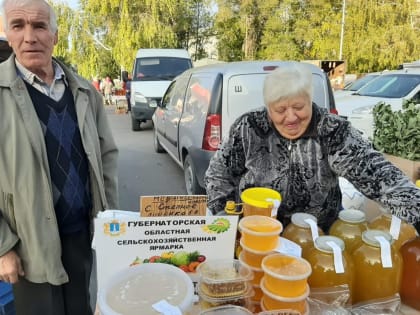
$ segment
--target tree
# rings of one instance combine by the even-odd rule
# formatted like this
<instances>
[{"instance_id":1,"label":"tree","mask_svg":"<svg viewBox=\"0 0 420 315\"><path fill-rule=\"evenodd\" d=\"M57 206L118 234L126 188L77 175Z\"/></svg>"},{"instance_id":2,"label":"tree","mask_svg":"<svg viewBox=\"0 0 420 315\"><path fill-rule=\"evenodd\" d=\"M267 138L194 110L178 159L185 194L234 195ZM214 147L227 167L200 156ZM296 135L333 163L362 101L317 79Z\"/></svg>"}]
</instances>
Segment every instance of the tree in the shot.
<instances>
[{"instance_id":1,"label":"tree","mask_svg":"<svg viewBox=\"0 0 420 315\"><path fill-rule=\"evenodd\" d=\"M205 45L212 36L217 38L217 47L219 59L226 61L264 59L278 59L291 60L318 59L337 60L339 56L343 0L264 0L216 0L217 12L210 0L80 0L80 9L76 13L61 2L55 5L59 18L59 42L54 53L77 67L80 74L87 77L108 74L116 77L122 69L131 70L136 52L140 48L191 48L195 60L206 56ZM347 72L361 73L395 68L404 62L416 60L420 54L419 29L416 20L420 14L416 0L347 0L344 30L343 57L347 62Z\"/></svg>"}]
</instances>

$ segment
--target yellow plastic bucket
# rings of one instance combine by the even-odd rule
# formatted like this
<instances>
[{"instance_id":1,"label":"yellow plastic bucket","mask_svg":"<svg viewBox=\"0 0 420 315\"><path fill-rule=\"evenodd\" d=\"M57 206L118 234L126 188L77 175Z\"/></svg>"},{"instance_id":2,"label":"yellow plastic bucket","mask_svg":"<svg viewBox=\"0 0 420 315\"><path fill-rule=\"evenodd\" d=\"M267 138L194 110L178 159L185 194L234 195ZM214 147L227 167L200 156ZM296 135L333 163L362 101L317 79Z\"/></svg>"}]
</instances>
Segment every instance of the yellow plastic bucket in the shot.
<instances>
[{"instance_id":1,"label":"yellow plastic bucket","mask_svg":"<svg viewBox=\"0 0 420 315\"><path fill-rule=\"evenodd\" d=\"M255 215L263 215L267 216L276 217L277 213L277 209L282 199L280 193L274 190L269 188L259 187L252 187L254 188L249 188L243 191L240 196L243 203L242 208L243 214L244 216Z\"/></svg>"}]
</instances>

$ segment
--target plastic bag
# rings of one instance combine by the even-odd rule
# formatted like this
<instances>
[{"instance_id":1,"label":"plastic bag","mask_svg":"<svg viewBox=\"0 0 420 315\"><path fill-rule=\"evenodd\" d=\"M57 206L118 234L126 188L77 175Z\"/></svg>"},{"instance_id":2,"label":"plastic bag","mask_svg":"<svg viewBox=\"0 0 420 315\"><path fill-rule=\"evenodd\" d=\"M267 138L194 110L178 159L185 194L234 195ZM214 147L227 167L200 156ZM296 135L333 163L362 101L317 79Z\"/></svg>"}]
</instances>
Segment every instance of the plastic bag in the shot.
<instances>
[{"instance_id":1,"label":"plastic bag","mask_svg":"<svg viewBox=\"0 0 420 315\"><path fill-rule=\"evenodd\" d=\"M330 287L324 288L311 288L310 296L308 297L308 301L311 315L349 315L352 313L348 310L349 304L350 293L348 285L341 285L339 286Z\"/></svg>"},{"instance_id":2,"label":"plastic bag","mask_svg":"<svg viewBox=\"0 0 420 315\"><path fill-rule=\"evenodd\" d=\"M351 314L356 315L374 315L378 314L385 315L389 315L398 314L401 304L399 293L394 295L386 298L371 300L363 302L353 305L351 312Z\"/></svg>"}]
</instances>

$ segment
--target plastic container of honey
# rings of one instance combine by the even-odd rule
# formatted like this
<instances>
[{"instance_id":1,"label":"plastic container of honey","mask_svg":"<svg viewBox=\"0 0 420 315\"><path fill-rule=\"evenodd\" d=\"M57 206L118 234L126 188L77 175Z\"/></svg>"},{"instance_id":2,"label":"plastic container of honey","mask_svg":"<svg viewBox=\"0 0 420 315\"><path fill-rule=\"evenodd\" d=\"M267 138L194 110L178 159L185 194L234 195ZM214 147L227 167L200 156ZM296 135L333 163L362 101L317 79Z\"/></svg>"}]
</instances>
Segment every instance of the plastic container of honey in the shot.
<instances>
[{"instance_id":1,"label":"plastic container of honey","mask_svg":"<svg viewBox=\"0 0 420 315\"><path fill-rule=\"evenodd\" d=\"M400 251L402 256L403 264L403 269L401 286L400 293L401 299L403 303L416 309L420 311L420 237L417 237L408 241L407 241L401 246Z\"/></svg>"},{"instance_id":2,"label":"plastic container of honey","mask_svg":"<svg viewBox=\"0 0 420 315\"><path fill-rule=\"evenodd\" d=\"M391 245L392 241L391 235L387 232L379 230L365 230L362 235L362 244L354 250L352 254L354 265L354 272L355 276L353 294L353 303L363 302L368 300L377 299L388 297L399 293L400 289L402 274L402 258L400 253Z\"/></svg>"},{"instance_id":3,"label":"plastic container of honey","mask_svg":"<svg viewBox=\"0 0 420 315\"><path fill-rule=\"evenodd\" d=\"M315 241L315 247L309 252L307 260L312 265L312 272L308 279L308 283L311 288L325 288L343 285L348 285L350 293L351 294L354 284L354 266L352 258L345 250L345 244L343 240L334 236L320 236ZM350 297L349 302L351 302L351 296Z\"/></svg>"},{"instance_id":4,"label":"plastic container of honey","mask_svg":"<svg viewBox=\"0 0 420 315\"><path fill-rule=\"evenodd\" d=\"M214 259L216 260L207 260L199 265L196 270L199 277L198 286L201 292L210 297L215 298L220 298L237 296L241 296L247 291L250 286L250 282L253 278L252 270L237 260L233 259L220 260Z\"/></svg>"},{"instance_id":5,"label":"plastic container of honey","mask_svg":"<svg viewBox=\"0 0 420 315\"><path fill-rule=\"evenodd\" d=\"M201 310L205 310L216 307L227 305L234 305L242 307L249 309L251 308L251 299L254 294L252 286L248 286L247 290L239 295L219 297L215 297L207 295L207 294L201 291L202 287L198 286L199 305Z\"/></svg>"},{"instance_id":6,"label":"plastic container of honey","mask_svg":"<svg viewBox=\"0 0 420 315\"><path fill-rule=\"evenodd\" d=\"M240 240L240 246L242 250L241 251L239 255L240 255L243 262L252 267L259 268L261 268L262 259L267 255L275 253L276 252L271 250L269 251L257 251L253 249L250 248L244 244L242 240Z\"/></svg>"},{"instance_id":7,"label":"plastic container of honey","mask_svg":"<svg viewBox=\"0 0 420 315\"><path fill-rule=\"evenodd\" d=\"M279 235L282 230L282 224L277 220L273 218L266 216L256 215L247 216L240 219L238 227L241 234L241 240L243 244L247 247L257 251L270 251L276 249L279 243Z\"/></svg>"},{"instance_id":8,"label":"plastic container of honey","mask_svg":"<svg viewBox=\"0 0 420 315\"><path fill-rule=\"evenodd\" d=\"M281 296L286 298L302 296L307 291L307 280L312 271L311 266L307 260L299 257L290 256L278 253L279 254L272 254L265 257L262 262L262 268L264 272L264 278L265 288L273 294Z\"/></svg>"},{"instance_id":9,"label":"plastic container of honey","mask_svg":"<svg viewBox=\"0 0 420 315\"><path fill-rule=\"evenodd\" d=\"M177 307L184 313L188 312L194 304L194 287L191 278L183 271L179 268L168 264L158 263L151 263L149 264L142 264L122 269L110 277L98 293L98 305L101 315L135 314L153 315L158 313L152 306L157 302L165 300ZM139 300L139 292L142 292L142 296Z\"/></svg>"},{"instance_id":10,"label":"plastic container of honey","mask_svg":"<svg viewBox=\"0 0 420 315\"><path fill-rule=\"evenodd\" d=\"M230 305L223 305L225 306L221 306L210 308L200 312L200 315L252 315L253 313L249 310L246 308L240 306Z\"/></svg>"},{"instance_id":11,"label":"plastic container of honey","mask_svg":"<svg viewBox=\"0 0 420 315\"><path fill-rule=\"evenodd\" d=\"M239 256L239 261L245 266L250 269L253 273L253 279L251 280L251 284L255 285L259 285L261 280L264 275L264 272L262 268L260 267L253 267L246 264L243 260L243 254L241 251L241 254Z\"/></svg>"},{"instance_id":12,"label":"plastic container of honey","mask_svg":"<svg viewBox=\"0 0 420 315\"><path fill-rule=\"evenodd\" d=\"M341 210L338 215L338 219L332 224L329 231L329 235L332 235L338 237L344 241L346 250L350 254L362 241L362 233L368 229L365 212L355 209Z\"/></svg>"},{"instance_id":13,"label":"plastic container of honey","mask_svg":"<svg viewBox=\"0 0 420 315\"><path fill-rule=\"evenodd\" d=\"M302 314L298 311L290 309L285 309L281 310L272 310L268 311L268 310L261 311L258 315L300 315ZM305 313L308 314L309 314L309 312Z\"/></svg>"},{"instance_id":14,"label":"plastic container of honey","mask_svg":"<svg viewBox=\"0 0 420 315\"><path fill-rule=\"evenodd\" d=\"M264 310L257 314L258 315L301 315L301 313L299 311L290 309L282 309L278 310ZM309 311L307 311L306 314L309 314Z\"/></svg>"},{"instance_id":15,"label":"plastic container of honey","mask_svg":"<svg viewBox=\"0 0 420 315\"><path fill-rule=\"evenodd\" d=\"M307 284L303 294L299 296L293 297L285 297L274 294L270 290L266 288L264 278L261 283L261 288L263 292L263 296L261 300L261 308L264 310L271 310L290 309L298 311L302 314L306 314L308 308L306 299L309 295L310 290Z\"/></svg>"},{"instance_id":16,"label":"plastic container of honey","mask_svg":"<svg viewBox=\"0 0 420 315\"><path fill-rule=\"evenodd\" d=\"M253 312L254 314L258 314L262 311L261 306L261 302L260 300L256 301L252 300L251 303L251 307L253 310ZM225 314L228 315L230 314Z\"/></svg>"},{"instance_id":17,"label":"plastic container of honey","mask_svg":"<svg viewBox=\"0 0 420 315\"><path fill-rule=\"evenodd\" d=\"M317 221L316 217L310 214L304 213L299 212L292 215L291 222L284 229L282 236L283 237L292 241L296 243L302 247L302 257L306 258L305 257L309 249L314 247L313 239L320 235L324 235L323 231L318 227L315 228ZM314 226L311 229L311 223Z\"/></svg>"},{"instance_id":18,"label":"plastic container of honey","mask_svg":"<svg viewBox=\"0 0 420 315\"><path fill-rule=\"evenodd\" d=\"M394 245L398 251L404 242L417 236L417 232L414 226L388 213L384 213L371 221L368 225L369 229L373 229L382 230L390 233L394 240L393 247Z\"/></svg>"},{"instance_id":19,"label":"plastic container of honey","mask_svg":"<svg viewBox=\"0 0 420 315\"><path fill-rule=\"evenodd\" d=\"M254 294L252 298L250 299L253 301L257 301L259 303L263 295L262 288L261 290L260 284L256 285L253 285Z\"/></svg>"},{"instance_id":20,"label":"plastic container of honey","mask_svg":"<svg viewBox=\"0 0 420 315\"><path fill-rule=\"evenodd\" d=\"M256 215L260 215L273 217L277 217L277 210L279 206L281 201L281 197L280 193L274 190L269 188L259 187L254 187L246 189L242 192L240 197L243 203L242 207L242 211L244 216Z\"/></svg>"}]
</instances>

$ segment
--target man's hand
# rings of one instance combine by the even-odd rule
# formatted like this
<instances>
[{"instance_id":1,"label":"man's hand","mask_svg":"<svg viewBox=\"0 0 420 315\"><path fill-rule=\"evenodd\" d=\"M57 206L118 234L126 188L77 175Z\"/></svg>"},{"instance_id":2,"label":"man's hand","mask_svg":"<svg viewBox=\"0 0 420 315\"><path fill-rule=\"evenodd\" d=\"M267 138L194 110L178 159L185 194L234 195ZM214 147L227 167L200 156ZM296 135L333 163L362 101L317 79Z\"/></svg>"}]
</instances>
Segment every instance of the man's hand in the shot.
<instances>
[{"instance_id":1,"label":"man's hand","mask_svg":"<svg viewBox=\"0 0 420 315\"><path fill-rule=\"evenodd\" d=\"M15 283L19 281L19 276L23 276L24 272L22 267L20 258L14 250L11 250L1 257L0 255L0 280L9 283Z\"/></svg>"}]
</instances>

